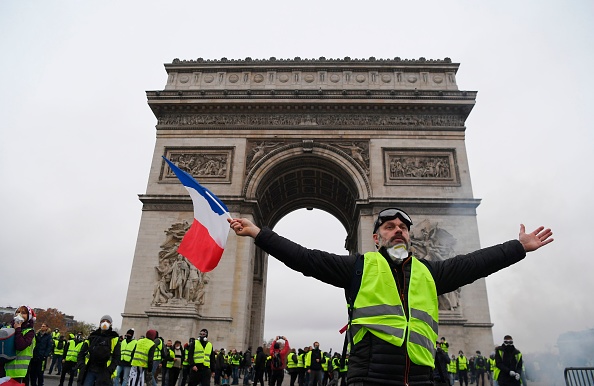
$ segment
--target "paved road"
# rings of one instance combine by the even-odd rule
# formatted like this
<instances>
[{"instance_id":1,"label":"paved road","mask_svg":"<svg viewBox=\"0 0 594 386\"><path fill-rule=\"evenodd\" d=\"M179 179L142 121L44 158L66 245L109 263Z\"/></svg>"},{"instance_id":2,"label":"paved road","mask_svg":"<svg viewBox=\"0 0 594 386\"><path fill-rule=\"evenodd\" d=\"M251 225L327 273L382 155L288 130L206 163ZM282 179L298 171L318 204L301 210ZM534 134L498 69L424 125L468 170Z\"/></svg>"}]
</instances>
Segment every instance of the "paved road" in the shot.
<instances>
[{"instance_id":1,"label":"paved road","mask_svg":"<svg viewBox=\"0 0 594 386\"><path fill-rule=\"evenodd\" d=\"M54 374L45 376L45 381L44 386L59 386L59 376ZM539 382L528 382L528 386L555 386L548 382L542 380ZM285 375L282 386L289 386L289 377ZM67 386L68 376L65 381L65 386ZM455 386L459 385L457 381ZM75 382L72 386L76 386ZM211 383L211 386L215 384Z\"/></svg>"}]
</instances>

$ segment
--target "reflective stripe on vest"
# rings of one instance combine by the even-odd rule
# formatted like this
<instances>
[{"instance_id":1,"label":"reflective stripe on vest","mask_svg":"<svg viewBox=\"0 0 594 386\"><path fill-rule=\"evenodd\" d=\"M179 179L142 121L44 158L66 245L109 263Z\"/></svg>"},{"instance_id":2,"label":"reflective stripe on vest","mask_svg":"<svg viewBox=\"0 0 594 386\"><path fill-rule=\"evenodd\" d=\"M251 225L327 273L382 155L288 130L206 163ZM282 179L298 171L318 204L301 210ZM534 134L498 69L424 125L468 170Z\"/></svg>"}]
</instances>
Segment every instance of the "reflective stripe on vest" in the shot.
<instances>
[{"instance_id":1,"label":"reflective stripe on vest","mask_svg":"<svg viewBox=\"0 0 594 386\"><path fill-rule=\"evenodd\" d=\"M28 369L33 353L34 348L36 344L36 340L34 337L32 343L21 351L16 351L16 355L15 359L8 362L5 365L6 376L13 378L25 378L27 374ZM33 328L27 328L21 331L24 337Z\"/></svg>"},{"instance_id":2,"label":"reflective stripe on vest","mask_svg":"<svg viewBox=\"0 0 594 386\"><path fill-rule=\"evenodd\" d=\"M323 356L321 360L322 360L322 365L321 363L322 368L324 371L328 371L328 369L329 359L327 357Z\"/></svg>"},{"instance_id":3,"label":"reflective stripe on vest","mask_svg":"<svg viewBox=\"0 0 594 386\"><path fill-rule=\"evenodd\" d=\"M173 350L169 349L169 355L170 359L167 362L166 367L168 368L172 368L174 364L175 356L175 354Z\"/></svg>"},{"instance_id":4,"label":"reflective stripe on vest","mask_svg":"<svg viewBox=\"0 0 594 386\"><path fill-rule=\"evenodd\" d=\"M155 349L153 359L156 361L161 361L162 357L162 354L163 342L160 338L159 340L159 343Z\"/></svg>"},{"instance_id":5,"label":"reflective stripe on vest","mask_svg":"<svg viewBox=\"0 0 594 386\"><path fill-rule=\"evenodd\" d=\"M82 346L83 342L76 343L75 340L70 340L68 343L68 349L67 351L65 360L69 362L77 362L78 353L79 353Z\"/></svg>"},{"instance_id":6,"label":"reflective stripe on vest","mask_svg":"<svg viewBox=\"0 0 594 386\"><path fill-rule=\"evenodd\" d=\"M153 340L147 338L143 338L138 340L136 344L134 353L131 362L131 366L136 366L146 368L148 367L148 357L150 349L155 345Z\"/></svg>"},{"instance_id":7,"label":"reflective stripe on vest","mask_svg":"<svg viewBox=\"0 0 594 386\"><path fill-rule=\"evenodd\" d=\"M132 352L136 346L137 342L137 341L133 339L129 342L128 343L125 339L120 343L121 347L121 360L126 362L130 362L132 358Z\"/></svg>"},{"instance_id":8,"label":"reflective stripe on vest","mask_svg":"<svg viewBox=\"0 0 594 386\"><path fill-rule=\"evenodd\" d=\"M404 311L395 280L388 262L379 252L367 252L364 257L364 266L360 289L355 300L351 328L354 344L359 343L368 331L384 341L399 347L407 340L407 352L413 363L434 368L434 358L436 350L436 342L438 334L438 320L439 316L437 294L434 280L427 267L416 258L412 256L411 263L410 282L408 286L408 321ZM393 291L386 291L387 288L393 288Z\"/></svg>"},{"instance_id":9,"label":"reflective stripe on vest","mask_svg":"<svg viewBox=\"0 0 594 386\"><path fill-rule=\"evenodd\" d=\"M194 343L194 357L193 355L194 364L198 364L202 363L205 366L210 368L210 358L212 351L213 347L211 343L207 342L206 346L204 348L198 339Z\"/></svg>"},{"instance_id":10,"label":"reflective stripe on vest","mask_svg":"<svg viewBox=\"0 0 594 386\"><path fill-rule=\"evenodd\" d=\"M467 358L462 356L459 356L457 360L458 362L458 369L461 370L466 370L467 368Z\"/></svg>"}]
</instances>

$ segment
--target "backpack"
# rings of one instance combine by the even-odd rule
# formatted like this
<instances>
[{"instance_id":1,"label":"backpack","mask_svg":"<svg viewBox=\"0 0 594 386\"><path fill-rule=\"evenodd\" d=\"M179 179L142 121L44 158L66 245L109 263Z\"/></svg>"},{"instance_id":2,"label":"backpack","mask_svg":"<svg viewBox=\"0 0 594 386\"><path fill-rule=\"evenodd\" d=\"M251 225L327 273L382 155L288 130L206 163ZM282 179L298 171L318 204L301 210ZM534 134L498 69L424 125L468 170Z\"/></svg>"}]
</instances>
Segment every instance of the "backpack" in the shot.
<instances>
[{"instance_id":1,"label":"backpack","mask_svg":"<svg viewBox=\"0 0 594 386\"><path fill-rule=\"evenodd\" d=\"M478 356L475 361L475 367L478 368L485 368L485 360L483 356Z\"/></svg>"},{"instance_id":2,"label":"backpack","mask_svg":"<svg viewBox=\"0 0 594 386\"><path fill-rule=\"evenodd\" d=\"M89 363L101 365L106 365L111 356L111 337L107 336L97 336L89 342Z\"/></svg>"},{"instance_id":3,"label":"backpack","mask_svg":"<svg viewBox=\"0 0 594 386\"><path fill-rule=\"evenodd\" d=\"M280 356L280 351L277 351L273 353L272 358L272 367L278 369L282 368L283 364L281 354Z\"/></svg>"}]
</instances>

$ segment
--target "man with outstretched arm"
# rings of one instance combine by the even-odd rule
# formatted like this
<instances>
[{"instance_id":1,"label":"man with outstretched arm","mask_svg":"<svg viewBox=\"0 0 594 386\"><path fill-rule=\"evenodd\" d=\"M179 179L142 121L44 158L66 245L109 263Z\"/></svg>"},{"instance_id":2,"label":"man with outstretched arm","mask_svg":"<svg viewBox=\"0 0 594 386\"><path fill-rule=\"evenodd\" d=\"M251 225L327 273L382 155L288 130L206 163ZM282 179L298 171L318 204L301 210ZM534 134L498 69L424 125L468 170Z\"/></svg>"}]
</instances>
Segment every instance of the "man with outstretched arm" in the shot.
<instances>
[{"instance_id":1,"label":"man with outstretched arm","mask_svg":"<svg viewBox=\"0 0 594 386\"><path fill-rule=\"evenodd\" d=\"M518 262L524 258L527 253L553 242L551 230L540 227L530 233L526 233L524 225L520 225L519 239L441 261L429 261L415 258L410 252L410 228L413 222L406 212L397 208L389 208L380 211L375 222L372 236L378 250L361 254L343 256L317 250L311 250L278 235L267 227L260 228L245 218L229 219L230 227L238 236L249 236L255 239L256 245L292 269L337 287L344 288L350 304L349 334L352 342L348 372L348 386L369 386L381 384L388 386L415 385L432 386L431 376L434 366L435 343L438 335L438 296L449 292ZM351 281L360 280L359 288L352 291ZM355 265L364 267L359 272L360 278L355 279Z\"/></svg>"}]
</instances>

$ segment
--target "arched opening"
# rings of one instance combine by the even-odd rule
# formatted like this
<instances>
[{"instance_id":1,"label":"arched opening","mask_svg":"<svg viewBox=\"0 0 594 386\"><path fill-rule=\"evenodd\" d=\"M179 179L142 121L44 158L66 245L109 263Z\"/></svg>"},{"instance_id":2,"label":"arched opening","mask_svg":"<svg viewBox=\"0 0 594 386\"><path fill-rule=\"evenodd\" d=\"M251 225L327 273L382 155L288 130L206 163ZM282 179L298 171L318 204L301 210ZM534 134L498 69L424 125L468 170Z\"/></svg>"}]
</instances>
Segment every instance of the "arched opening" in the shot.
<instances>
[{"instance_id":1,"label":"arched opening","mask_svg":"<svg viewBox=\"0 0 594 386\"><path fill-rule=\"evenodd\" d=\"M269 255L267 281L264 339L273 338L280 334L287 337L292 347L297 348L312 345L314 341L319 341L322 350L342 351L344 335L339 334L339 329L346 324L347 314L343 290L295 272ZM348 253L344 248L346 231L338 219L323 210L313 210L299 209L288 214L281 218L274 228L277 233L311 249L317 249L343 255Z\"/></svg>"}]
</instances>

